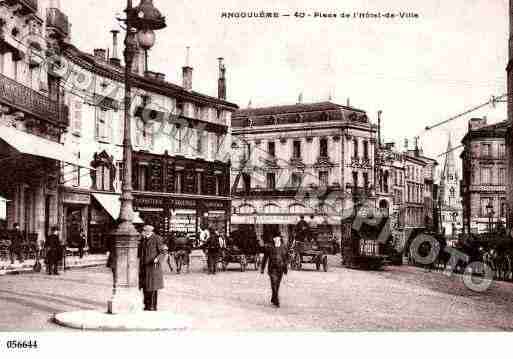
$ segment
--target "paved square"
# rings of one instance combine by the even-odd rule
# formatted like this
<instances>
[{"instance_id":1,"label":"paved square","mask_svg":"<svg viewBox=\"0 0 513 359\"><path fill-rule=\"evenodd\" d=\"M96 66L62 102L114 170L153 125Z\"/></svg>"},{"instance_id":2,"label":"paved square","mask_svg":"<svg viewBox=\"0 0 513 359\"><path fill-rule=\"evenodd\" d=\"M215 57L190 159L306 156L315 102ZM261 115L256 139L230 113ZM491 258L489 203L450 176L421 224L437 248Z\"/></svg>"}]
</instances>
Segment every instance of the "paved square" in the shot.
<instances>
[{"instance_id":1,"label":"paved square","mask_svg":"<svg viewBox=\"0 0 513 359\"><path fill-rule=\"evenodd\" d=\"M412 267L388 267L382 272L371 272L351 270L340 267L339 258L331 257L328 273L314 271L308 267L301 272L291 271L284 279L281 295L282 307L277 310L269 304L270 290L267 276L253 270L241 273L234 264L225 272L210 276L202 272L199 261L193 262L191 273L178 275L165 269L165 288L160 294L158 308L175 312L191 318L192 330L337 330L345 331L366 330L420 330L424 331L463 330L513 330L513 283L494 283L486 293L476 293L467 289L459 276L450 277ZM0 331L15 331L48 330L59 331L72 330L62 328L49 321L53 313L80 310L105 310L111 292L112 278L107 267L71 270L59 276L40 274L11 275L0 277Z\"/></svg>"}]
</instances>

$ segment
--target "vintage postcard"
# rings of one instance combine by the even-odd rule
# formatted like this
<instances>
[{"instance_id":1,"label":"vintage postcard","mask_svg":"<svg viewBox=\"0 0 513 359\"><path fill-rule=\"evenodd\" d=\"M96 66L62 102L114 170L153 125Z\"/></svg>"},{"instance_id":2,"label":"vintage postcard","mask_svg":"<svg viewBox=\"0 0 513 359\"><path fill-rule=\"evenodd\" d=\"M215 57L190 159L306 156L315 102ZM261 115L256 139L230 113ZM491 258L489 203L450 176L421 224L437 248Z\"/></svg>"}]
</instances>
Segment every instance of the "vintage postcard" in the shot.
<instances>
[{"instance_id":1,"label":"vintage postcard","mask_svg":"<svg viewBox=\"0 0 513 359\"><path fill-rule=\"evenodd\" d=\"M293 333L298 344L305 332L321 334L411 332L510 332L513 328L513 153L511 120L513 116L513 1L320 0L245 1L83 0L0 0L0 353L36 353L57 336L62 341L88 334L137 332L154 339L156 333Z\"/></svg>"}]
</instances>

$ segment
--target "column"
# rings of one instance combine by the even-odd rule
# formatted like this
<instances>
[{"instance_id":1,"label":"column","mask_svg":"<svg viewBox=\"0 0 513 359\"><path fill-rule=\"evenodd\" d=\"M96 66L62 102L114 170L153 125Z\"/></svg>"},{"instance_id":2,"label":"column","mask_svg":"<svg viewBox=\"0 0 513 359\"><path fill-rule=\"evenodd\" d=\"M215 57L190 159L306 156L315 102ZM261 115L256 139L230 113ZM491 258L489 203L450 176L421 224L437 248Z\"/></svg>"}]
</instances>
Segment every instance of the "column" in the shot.
<instances>
[{"instance_id":1,"label":"column","mask_svg":"<svg viewBox=\"0 0 513 359\"><path fill-rule=\"evenodd\" d=\"M288 224L281 224L280 227L281 227L280 229L285 246L286 245L288 244L290 238L289 227L288 229Z\"/></svg>"},{"instance_id":2,"label":"column","mask_svg":"<svg viewBox=\"0 0 513 359\"><path fill-rule=\"evenodd\" d=\"M264 244L263 233L263 225L261 224L255 224L255 229L258 242L259 240L260 245L262 245Z\"/></svg>"},{"instance_id":3,"label":"column","mask_svg":"<svg viewBox=\"0 0 513 359\"><path fill-rule=\"evenodd\" d=\"M44 186L44 182L40 182L35 189L34 202L33 201L34 211L34 226L33 230L38 236L38 241L44 240L45 236L45 201Z\"/></svg>"}]
</instances>

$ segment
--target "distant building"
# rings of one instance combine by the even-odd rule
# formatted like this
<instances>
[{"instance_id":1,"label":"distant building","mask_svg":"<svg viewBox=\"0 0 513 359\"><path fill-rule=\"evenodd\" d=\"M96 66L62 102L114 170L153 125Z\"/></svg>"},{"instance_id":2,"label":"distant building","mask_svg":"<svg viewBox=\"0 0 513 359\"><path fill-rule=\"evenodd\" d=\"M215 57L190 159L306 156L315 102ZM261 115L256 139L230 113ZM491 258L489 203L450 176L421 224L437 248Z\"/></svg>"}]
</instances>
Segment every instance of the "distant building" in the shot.
<instances>
[{"instance_id":1,"label":"distant building","mask_svg":"<svg viewBox=\"0 0 513 359\"><path fill-rule=\"evenodd\" d=\"M444 163L440 177L439 190L439 200L441 225L444 233L448 236L454 236L462 230L463 222L463 211L462 200L460 194L460 173L455 159L454 150L449 137Z\"/></svg>"},{"instance_id":2,"label":"distant building","mask_svg":"<svg viewBox=\"0 0 513 359\"><path fill-rule=\"evenodd\" d=\"M232 229L252 228L260 239L268 239L277 230L289 239L301 215L315 224L327 223L336 226L336 231L340 230L341 215L347 208L352 215L353 204L367 199L375 207L374 174L376 127L370 123L365 111L329 102L247 109L236 112L233 118L232 172L233 200ZM339 239L342 234L336 233Z\"/></svg>"},{"instance_id":3,"label":"distant building","mask_svg":"<svg viewBox=\"0 0 513 359\"><path fill-rule=\"evenodd\" d=\"M507 175L506 136L508 124L506 121L488 125L486 119L474 118L469 121L468 130L462 141L464 148L461 157L463 168L463 178L461 184L461 192L463 199L463 220L465 232L481 233L489 231L490 216L494 227L500 223L505 224L507 213L507 198L506 193Z\"/></svg>"}]
</instances>

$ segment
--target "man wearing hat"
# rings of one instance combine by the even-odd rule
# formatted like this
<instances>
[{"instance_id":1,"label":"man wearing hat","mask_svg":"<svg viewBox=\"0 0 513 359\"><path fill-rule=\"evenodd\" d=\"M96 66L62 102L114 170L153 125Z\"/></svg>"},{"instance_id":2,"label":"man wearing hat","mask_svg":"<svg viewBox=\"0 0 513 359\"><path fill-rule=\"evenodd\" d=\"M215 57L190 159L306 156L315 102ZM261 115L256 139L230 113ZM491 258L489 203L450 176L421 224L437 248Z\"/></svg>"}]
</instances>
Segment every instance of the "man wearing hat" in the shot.
<instances>
[{"instance_id":1,"label":"man wearing hat","mask_svg":"<svg viewBox=\"0 0 513 359\"><path fill-rule=\"evenodd\" d=\"M273 237L273 243L265 247L264 251L264 255L261 266L261 273L263 274L268 261L268 274L270 278L272 294L271 303L276 307L280 307L279 292L281 282L283 275L288 273L288 250L284 244L280 233L276 232Z\"/></svg>"},{"instance_id":2,"label":"man wearing hat","mask_svg":"<svg viewBox=\"0 0 513 359\"><path fill-rule=\"evenodd\" d=\"M47 240L45 242L45 247L47 266L47 273L50 275L55 274L53 275L58 275L58 263L62 256L62 247L60 242L59 233L59 227L53 226L51 230L52 234L48 236Z\"/></svg>"},{"instance_id":3,"label":"man wearing hat","mask_svg":"<svg viewBox=\"0 0 513 359\"><path fill-rule=\"evenodd\" d=\"M23 246L24 239L18 223L14 223L13 228L14 226L14 230L12 233L11 238L10 236L11 243L9 247L9 252L11 264L14 264L14 259L16 255L19 262L22 263L24 262L24 257L22 248Z\"/></svg>"},{"instance_id":4,"label":"man wearing hat","mask_svg":"<svg viewBox=\"0 0 513 359\"><path fill-rule=\"evenodd\" d=\"M163 274L161 266L161 261L163 260L166 253L166 248L161 237L154 233L154 227L150 225L144 225L142 233L142 238L140 242L139 249L140 266L139 267L139 287L143 290L144 298L144 310L149 311L157 311L157 298L158 290L163 289Z\"/></svg>"}]
</instances>

